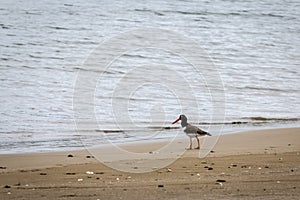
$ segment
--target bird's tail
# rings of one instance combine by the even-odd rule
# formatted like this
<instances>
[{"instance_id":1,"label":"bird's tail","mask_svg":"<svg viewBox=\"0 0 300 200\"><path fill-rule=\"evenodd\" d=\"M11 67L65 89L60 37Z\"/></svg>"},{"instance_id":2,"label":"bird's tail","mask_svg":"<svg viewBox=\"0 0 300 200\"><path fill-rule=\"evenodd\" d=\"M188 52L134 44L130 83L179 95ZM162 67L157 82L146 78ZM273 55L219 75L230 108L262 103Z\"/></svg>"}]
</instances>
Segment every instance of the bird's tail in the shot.
<instances>
[{"instance_id":1,"label":"bird's tail","mask_svg":"<svg viewBox=\"0 0 300 200\"><path fill-rule=\"evenodd\" d=\"M210 133L206 132L206 135L211 136L212 136Z\"/></svg>"}]
</instances>

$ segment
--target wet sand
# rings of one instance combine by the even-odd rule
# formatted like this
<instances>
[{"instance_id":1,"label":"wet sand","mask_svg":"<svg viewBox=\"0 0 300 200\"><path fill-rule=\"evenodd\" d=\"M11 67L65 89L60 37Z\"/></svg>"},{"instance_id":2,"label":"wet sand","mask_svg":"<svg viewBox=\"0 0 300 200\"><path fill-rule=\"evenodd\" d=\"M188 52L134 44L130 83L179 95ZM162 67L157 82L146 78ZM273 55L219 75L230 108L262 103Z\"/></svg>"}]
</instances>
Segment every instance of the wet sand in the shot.
<instances>
[{"instance_id":1,"label":"wet sand","mask_svg":"<svg viewBox=\"0 0 300 200\"><path fill-rule=\"evenodd\" d=\"M300 194L300 128L289 128L246 132L221 136L211 152L207 156L200 158L202 154L197 150L180 151L169 154L164 155L158 151L156 159L138 159L119 157L108 146L98 151L84 150L68 152L0 155L0 199L116 199L298 199ZM151 164L155 166L172 157L173 153L178 156L178 152L185 152L176 161L165 167L156 169L152 167L152 172L144 173L134 173L115 170L107 166L125 166L129 169L138 172ZM130 152L142 152L146 154L156 155L155 149L159 149L167 143L158 142L122 146ZM99 152L110 156L112 161L102 164L90 153ZM179 148L188 145L188 138L176 142ZM209 148L205 146L214 137L203 138L202 149Z\"/></svg>"}]
</instances>

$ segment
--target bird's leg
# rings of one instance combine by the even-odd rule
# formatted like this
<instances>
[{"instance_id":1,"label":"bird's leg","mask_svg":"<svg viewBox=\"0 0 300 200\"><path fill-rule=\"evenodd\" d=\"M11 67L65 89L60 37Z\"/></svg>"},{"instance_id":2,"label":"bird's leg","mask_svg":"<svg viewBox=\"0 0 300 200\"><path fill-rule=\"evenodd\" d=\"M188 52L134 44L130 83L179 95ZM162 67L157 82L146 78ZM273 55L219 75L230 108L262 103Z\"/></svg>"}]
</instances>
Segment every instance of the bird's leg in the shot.
<instances>
[{"instance_id":1,"label":"bird's leg","mask_svg":"<svg viewBox=\"0 0 300 200\"><path fill-rule=\"evenodd\" d=\"M192 149L192 138L190 136L190 148L188 149Z\"/></svg>"},{"instance_id":2,"label":"bird's leg","mask_svg":"<svg viewBox=\"0 0 300 200\"><path fill-rule=\"evenodd\" d=\"M198 145L199 146L194 149L200 149L200 142L198 137L196 136L197 141Z\"/></svg>"}]
</instances>

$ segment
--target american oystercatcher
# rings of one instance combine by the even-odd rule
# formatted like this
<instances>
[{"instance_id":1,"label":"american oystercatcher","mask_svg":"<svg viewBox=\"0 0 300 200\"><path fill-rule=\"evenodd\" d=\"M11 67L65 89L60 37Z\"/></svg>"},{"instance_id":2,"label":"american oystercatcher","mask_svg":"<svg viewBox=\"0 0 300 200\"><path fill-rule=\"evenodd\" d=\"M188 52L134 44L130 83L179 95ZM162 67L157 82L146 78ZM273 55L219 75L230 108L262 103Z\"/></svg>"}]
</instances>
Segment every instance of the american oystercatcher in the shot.
<instances>
[{"instance_id":1,"label":"american oystercatcher","mask_svg":"<svg viewBox=\"0 0 300 200\"><path fill-rule=\"evenodd\" d=\"M171 124L174 124L181 120L181 125L184 131L190 139L190 145L189 149L192 149L192 138L196 138L198 143L198 147L194 148L196 149L200 149L200 145L199 138L197 137L201 136L205 136L206 135L211 136L211 134L200 129L199 128L188 123L187 122L187 117L184 115L180 115L178 119L177 119Z\"/></svg>"}]
</instances>

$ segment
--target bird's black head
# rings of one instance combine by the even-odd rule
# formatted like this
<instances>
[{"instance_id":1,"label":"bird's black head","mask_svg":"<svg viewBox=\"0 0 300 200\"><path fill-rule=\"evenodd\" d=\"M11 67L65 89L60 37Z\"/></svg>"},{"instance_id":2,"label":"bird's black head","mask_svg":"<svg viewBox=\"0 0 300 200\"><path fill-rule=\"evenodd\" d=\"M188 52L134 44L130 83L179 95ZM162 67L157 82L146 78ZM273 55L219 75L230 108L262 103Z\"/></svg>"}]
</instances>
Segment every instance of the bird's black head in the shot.
<instances>
[{"instance_id":1,"label":"bird's black head","mask_svg":"<svg viewBox=\"0 0 300 200\"><path fill-rule=\"evenodd\" d=\"M181 121L181 126L184 127L187 125L187 117L186 116L182 114L183 115L180 115L178 119L177 119L171 124L174 124L178 122L180 119Z\"/></svg>"},{"instance_id":2,"label":"bird's black head","mask_svg":"<svg viewBox=\"0 0 300 200\"><path fill-rule=\"evenodd\" d=\"M187 121L187 117L185 115L181 114L179 117L181 121Z\"/></svg>"},{"instance_id":3,"label":"bird's black head","mask_svg":"<svg viewBox=\"0 0 300 200\"><path fill-rule=\"evenodd\" d=\"M186 116L182 114L183 115L180 115L181 122L181 126L184 127L187 125L187 117Z\"/></svg>"}]
</instances>

